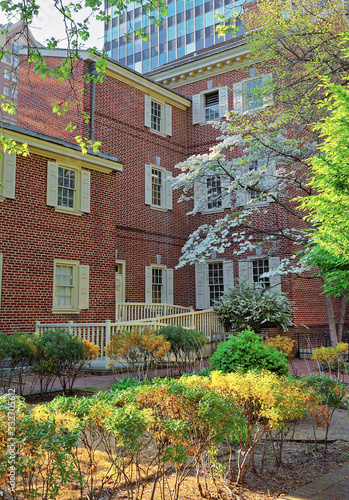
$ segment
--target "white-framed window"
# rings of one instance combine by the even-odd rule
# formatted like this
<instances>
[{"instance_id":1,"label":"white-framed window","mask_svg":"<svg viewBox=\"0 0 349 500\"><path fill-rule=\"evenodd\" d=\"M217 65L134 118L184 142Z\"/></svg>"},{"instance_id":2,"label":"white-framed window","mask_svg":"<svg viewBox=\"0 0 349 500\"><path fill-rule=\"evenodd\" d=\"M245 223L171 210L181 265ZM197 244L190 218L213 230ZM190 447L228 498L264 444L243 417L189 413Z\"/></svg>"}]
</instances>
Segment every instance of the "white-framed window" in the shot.
<instances>
[{"instance_id":1,"label":"white-framed window","mask_svg":"<svg viewBox=\"0 0 349 500\"><path fill-rule=\"evenodd\" d=\"M18 90L15 88L13 88L12 91L12 96L11 94L12 99L17 99L18 97Z\"/></svg>"},{"instance_id":2,"label":"white-framed window","mask_svg":"<svg viewBox=\"0 0 349 500\"><path fill-rule=\"evenodd\" d=\"M213 307L216 301L218 301L227 290L233 287L233 265L232 261L220 260L210 260L204 263L195 263L196 307L196 309L207 309Z\"/></svg>"},{"instance_id":3,"label":"white-framed window","mask_svg":"<svg viewBox=\"0 0 349 500\"><path fill-rule=\"evenodd\" d=\"M162 167L155 165L145 165L145 204L150 205L152 208L156 208L162 210L172 210L172 187L171 182L172 176L171 172L167 171Z\"/></svg>"},{"instance_id":4,"label":"white-framed window","mask_svg":"<svg viewBox=\"0 0 349 500\"><path fill-rule=\"evenodd\" d=\"M222 119L228 110L228 86L223 87L218 87L211 89L207 89L198 94L192 95L193 124L205 124L210 121Z\"/></svg>"},{"instance_id":5,"label":"white-framed window","mask_svg":"<svg viewBox=\"0 0 349 500\"><path fill-rule=\"evenodd\" d=\"M12 71L9 69L5 69L4 72L4 78L7 80L11 80L12 78Z\"/></svg>"},{"instance_id":6,"label":"white-framed window","mask_svg":"<svg viewBox=\"0 0 349 500\"><path fill-rule=\"evenodd\" d=\"M3 262L3 255L4 254L0 253L0 314L1 312L1 299L2 283L2 278Z\"/></svg>"},{"instance_id":7,"label":"white-framed window","mask_svg":"<svg viewBox=\"0 0 349 500\"><path fill-rule=\"evenodd\" d=\"M16 154L14 153L9 154L5 152L1 153L0 166L0 181L2 185L0 188L0 200L6 198L15 199L15 189L16 167Z\"/></svg>"},{"instance_id":8,"label":"white-framed window","mask_svg":"<svg viewBox=\"0 0 349 500\"><path fill-rule=\"evenodd\" d=\"M262 256L258 257L249 257L246 259L239 261L239 282L245 284L248 286L260 286L267 289L281 291L281 279L280 275L266 277L262 277L262 275L279 266L280 262L279 257L273 257Z\"/></svg>"},{"instance_id":9,"label":"white-framed window","mask_svg":"<svg viewBox=\"0 0 349 500\"><path fill-rule=\"evenodd\" d=\"M144 122L145 126L149 128L153 132L158 133L162 135L172 136L172 109L171 105L165 103L154 99L150 95L145 95L144 110Z\"/></svg>"},{"instance_id":10,"label":"white-framed window","mask_svg":"<svg viewBox=\"0 0 349 500\"><path fill-rule=\"evenodd\" d=\"M90 213L90 172L86 170L82 170L68 166L49 161L47 171L47 205L52 206L59 210L65 211L78 214L83 212Z\"/></svg>"},{"instance_id":11,"label":"white-framed window","mask_svg":"<svg viewBox=\"0 0 349 500\"><path fill-rule=\"evenodd\" d=\"M88 309L89 304L89 266L85 265L81 265L79 261L60 260L56 259L54 262L54 283L53 306L53 312L62 313L79 312L84 309Z\"/></svg>"},{"instance_id":12,"label":"white-framed window","mask_svg":"<svg viewBox=\"0 0 349 500\"><path fill-rule=\"evenodd\" d=\"M17 56L13 56L12 59L12 64L16 67L18 66L19 62L19 58Z\"/></svg>"},{"instance_id":13,"label":"white-framed window","mask_svg":"<svg viewBox=\"0 0 349 500\"><path fill-rule=\"evenodd\" d=\"M208 213L221 212L231 207L231 194L227 192L231 181L228 176L221 175L211 175L194 181L194 203L201 213Z\"/></svg>"},{"instance_id":14,"label":"white-framed window","mask_svg":"<svg viewBox=\"0 0 349 500\"><path fill-rule=\"evenodd\" d=\"M145 303L162 303L173 304L173 269L169 269L166 265L154 264L145 267Z\"/></svg>"},{"instance_id":15,"label":"white-framed window","mask_svg":"<svg viewBox=\"0 0 349 500\"><path fill-rule=\"evenodd\" d=\"M252 160L246 167L247 171L252 174L258 170L263 169L263 175L258 179L251 177L250 187L243 188L235 190L235 201L237 206L242 206L253 203L253 205L258 204L267 204L274 200L266 194L258 192L256 189L273 193L273 187L275 190L275 163L271 162L267 163L263 160Z\"/></svg>"},{"instance_id":16,"label":"white-framed window","mask_svg":"<svg viewBox=\"0 0 349 500\"><path fill-rule=\"evenodd\" d=\"M273 96L270 91L270 87L272 83L272 74L264 74L251 78L245 79L233 85L234 103L234 113L238 113L238 114L258 111L268 106L273 105Z\"/></svg>"},{"instance_id":17,"label":"white-framed window","mask_svg":"<svg viewBox=\"0 0 349 500\"><path fill-rule=\"evenodd\" d=\"M8 85L4 85L4 95L10 97L11 97L11 89Z\"/></svg>"}]
</instances>

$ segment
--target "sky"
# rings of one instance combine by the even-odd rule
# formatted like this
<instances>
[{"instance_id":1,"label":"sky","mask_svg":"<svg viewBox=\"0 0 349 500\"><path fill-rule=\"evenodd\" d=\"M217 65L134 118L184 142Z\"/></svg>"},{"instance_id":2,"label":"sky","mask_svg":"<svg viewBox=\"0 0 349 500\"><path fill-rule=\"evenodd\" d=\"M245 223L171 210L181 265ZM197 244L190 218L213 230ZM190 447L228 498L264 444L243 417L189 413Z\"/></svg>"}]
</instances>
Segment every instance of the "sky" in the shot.
<instances>
[{"instance_id":1,"label":"sky","mask_svg":"<svg viewBox=\"0 0 349 500\"><path fill-rule=\"evenodd\" d=\"M53 6L53 0L38 0L40 7L39 16L35 19L31 28L30 28L35 38L40 42L45 45L45 40L54 36L57 39L61 39L65 37L64 27L61 16ZM87 47L91 47L96 46L100 51L103 47L104 26L102 22L94 20L92 25L93 27L90 31L90 38ZM90 13L90 9L83 9L77 18L82 20ZM0 23L4 24L9 21L4 14L0 11ZM64 48L66 46L66 42L62 40L58 47ZM12 19L11 22L16 22L16 19Z\"/></svg>"}]
</instances>

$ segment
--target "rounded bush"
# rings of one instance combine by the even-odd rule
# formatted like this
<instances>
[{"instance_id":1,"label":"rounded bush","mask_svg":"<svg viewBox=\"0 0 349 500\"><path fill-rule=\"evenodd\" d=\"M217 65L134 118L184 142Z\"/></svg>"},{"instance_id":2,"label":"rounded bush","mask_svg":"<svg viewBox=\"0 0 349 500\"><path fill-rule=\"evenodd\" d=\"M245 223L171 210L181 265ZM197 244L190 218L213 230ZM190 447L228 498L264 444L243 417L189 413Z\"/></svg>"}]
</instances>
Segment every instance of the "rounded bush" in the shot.
<instances>
[{"instance_id":1,"label":"rounded bush","mask_svg":"<svg viewBox=\"0 0 349 500\"><path fill-rule=\"evenodd\" d=\"M266 347L263 343L262 338L250 330L244 330L236 336L230 336L229 340L221 343L209 361L211 370L219 370L224 373L228 373L236 371L241 371L246 372L253 369L262 370L267 370L275 373L279 375L286 375L289 370L284 354L278 351L274 348Z\"/></svg>"}]
</instances>

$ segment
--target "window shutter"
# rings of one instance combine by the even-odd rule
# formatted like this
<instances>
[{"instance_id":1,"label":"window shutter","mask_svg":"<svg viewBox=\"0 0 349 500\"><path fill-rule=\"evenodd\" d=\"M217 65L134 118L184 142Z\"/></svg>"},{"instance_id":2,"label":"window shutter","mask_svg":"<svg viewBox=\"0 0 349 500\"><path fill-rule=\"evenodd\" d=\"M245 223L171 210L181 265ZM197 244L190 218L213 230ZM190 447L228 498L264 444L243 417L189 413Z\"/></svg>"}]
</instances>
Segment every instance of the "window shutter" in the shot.
<instances>
[{"instance_id":1,"label":"window shutter","mask_svg":"<svg viewBox=\"0 0 349 500\"><path fill-rule=\"evenodd\" d=\"M270 285L273 291L274 290L282 292L281 291L281 277L280 275L270 276ZM278 267L280 263L280 261L279 257L270 257L269 260L269 265L270 269L274 269Z\"/></svg>"},{"instance_id":2,"label":"window shutter","mask_svg":"<svg viewBox=\"0 0 349 500\"><path fill-rule=\"evenodd\" d=\"M5 152L3 154L3 182L2 180L3 187L0 191L3 197L14 199L15 197L15 186L16 164L16 153L9 154Z\"/></svg>"},{"instance_id":3,"label":"window shutter","mask_svg":"<svg viewBox=\"0 0 349 500\"><path fill-rule=\"evenodd\" d=\"M202 310L206 308L206 289L207 285L206 278L206 271L207 263L195 263L195 274L196 296L196 309L200 309Z\"/></svg>"},{"instance_id":4,"label":"window shutter","mask_svg":"<svg viewBox=\"0 0 349 500\"><path fill-rule=\"evenodd\" d=\"M173 269L167 269L166 272L166 284L167 288L166 292L166 301L168 304L172 304L174 303L173 298Z\"/></svg>"},{"instance_id":5,"label":"window shutter","mask_svg":"<svg viewBox=\"0 0 349 500\"><path fill-rule=\"evenodd\" d=\"M89 305L89 266L87 265L80 265L79 268L79 303L78 308L82 310L83 309L88 309Z\"/></svg>"},{"instance_id":6,"label":"window shutter","mask_svg":"<svg viewBox=\"0 0 349 500\"><path fill-rule=\"evenodd\" d=\"M268 166L267 179L267 185L269 192L275 196L276 196L277 192L273 190L273 186L274 188L276 184L276 171L275 162L271 162ZM271 197L267 197L267 201L269 202L273 202L274 201Z\"/></svg>"},{"instance_id":7,"label":"window shutter","mask_svg":"<svg viewBox=\"0 0 349 500\"><path fill-rule=\"evenodd\" d=\"M247 193L245 189L239 189L235 191L235 197L236 201L235 202L237 207L240 207L245 205L247 200Z\"/></svg>"},{"instance_id":8,"label":"window shutter","mask_svg":"<svg viewBox=\"0 0 349 500\"><path fill-rule=\"evenodd\" d=\"M86 170L82 170L81 173L81 211L86 213L90 213L90 172Z\"/></svg>"},{"instance_id":9,"label":"window shutter","mask_svg":"<svg viewBox=\"0 0 349 500\"><path fill-rule=\"evenodd\" d=\"M149 165L145 165L145 204L150 205L152 204L152 167Z\"/></svg>"},{"instance_id":10,"label":"window shutter","mask_svg":"<svg viewBox=\"0 0 349 500\"><path fill-rule=\"evenodd\" d=\"M48 161L47 178L47 205L52 206L57 206L58 190L58 163Z\"/></svg>"},{"instance_id":11,"label":"window shutter","mask_svg":"<svg viewBox=\"0 0 349 500\"><path fill-rule=\"evenodd\" d=\"M171 136L172 136L172 106L167 104L165 105L166 119L166 135Z\"/></svg>"},{"instance_id":12,"label":"window shutter","mask_svg":"<svg viewBox=\"0 0 349 500\"><path fill-rule=\"evenodd\" d=\"M150 128L151 126L151 98L149 95L145 95L144 110L144 122L145 126Z\"/></svg>"},{"instance_id":13,"label":"window shutter","mask_svg":"<svg viewBox=\"0 0 349 500\"><path fill-rule=\"evenodd\" d=\"M249 262L245 260L241 260L238 264L239 270L239 280L240 286L245 285L249 286L251 285L250 276L250 262Z\"/></svg>"},{"instance_id":14,"label":"window shutter","mask_svg":"<svg viewBox=\"0 0 349 500\"><path fill-rule=\"evenodd\" d=\"M229 109L228 104L228 87L226 86L224 87L220 87L219 90L219 114L221 118L227 113Z\"/></svg>"},{"instance_id":15,"label":"window shutter","mask_svg":"<svg viewBox=\"0 0 349 500\"><path fill-rule=\"evenodd\" d=\"M145 303L152 303L152 269L150 266L146 266L145 269Z\"/></svg>"},{"instance_id":16,"label":"window shutter","mask_svg":"<svg viewBox=\"0 0 349 500\"><path fill-rule=\"evenodd\" d=\"M223 274L224 290L225 294L230 288L234 288L233 269L233 262L231 261L224 261L223 264Z\"/></svg>"},{"instance_id":17,"label":"window shutter","mask_svg":"<svg viewBox=\"0 0 349 500\"><path fill-rule=\"evenodd\" d=\"M192 104L193 120L193 124L196 124L201 123L201 95L199 94L197 94L192 96Z\"/></svg>"},{"instance_id":18,"label":"window shutter","mask_svg":"<svg viewBox=\"0 0 349 500\"><path fill-rule=\"evenodd\" d=\"M197 207L199 212L204 212L207 207L207 191L206 178L203 179L194 181L194 206Z\"/></svg>"},{"instance_id":19,"label":"window shutter","mask_svg":"<svg viewBox=\"0 0 349 500\"><path fill-rule=\"evenodd\" d=\"M263 98L263 105L266 106L272 106L274 103L273 98L272 79L272 73L265 75L262 76L262 78L263 86L269 89L270 91L269 93L264 95Z\"/></svg>"},{"instance_id":20,"label":"window shutter","mask_svg":"<svg viewBox=\"0 0 349 500\"><path fill-rule=\"evenodd\" d=\"M0 253L0 312L1 310L1 298L2 282L2 277L3 261L3 254Z\"/></svg>"},{"instance_id":21,"label":"window shutter","mask_svg":"<svg viewBox=\"0 0 349 500\"><path fill-rule=\"evenodd\" d=\"M167 171L166 170L165 175L166 175L164 188L165 194L165 204L164 208L169 209L167 210L172 210L172 204L173 206L172 199L172 191L173 193L172 186L172 173Z\"/></svg>"},{"instance_id":22,"label":"window shutter","mask_svg":"<svg viewBox=\"0 0 349 500\"><path fill-rule=\"evenodd\" d=\"M229 208L231 208L232 203L232 193L228 193L228 190L230 186L231 182L231 181L230 177L225 175L221 177L222 195L222 201L223 207L224 209Z\"/></svg>"},{"instance_id":23,"label":"window shutter","mask_svg":"<svg viewBox=\"0 0 349 500\"><path fill-rule=\"evenodd\" d=\"M243 102L242 87L242 83L237 83L233 85L234 113L241 114L243 111Z\"/></svg>"}]
</instances>

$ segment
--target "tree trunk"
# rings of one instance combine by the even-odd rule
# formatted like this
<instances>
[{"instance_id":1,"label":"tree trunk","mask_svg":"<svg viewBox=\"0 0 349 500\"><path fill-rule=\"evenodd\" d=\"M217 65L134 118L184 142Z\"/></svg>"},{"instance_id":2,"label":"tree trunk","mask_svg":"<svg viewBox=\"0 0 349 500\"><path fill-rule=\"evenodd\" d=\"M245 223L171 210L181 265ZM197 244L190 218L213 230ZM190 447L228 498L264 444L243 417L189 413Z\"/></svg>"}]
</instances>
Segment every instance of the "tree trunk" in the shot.
<instances>
[{"instance_id":1,"label":"tree trunk","mask_svg":"<svg viewBox=\"0 0 349 500\"><path fill-rule=\"evenodd\" d=\"M336 325L331 297L329 296L324 295L327 314L329 326L330 336L331 342L331 346L334 347L337 345L338 341L337 333L336 329Z\"/></svg>"},{"instance_id":2,"label":"tree trunk","mask_svg":"<svg viewBox=\"0 0 349 500\"><path fill-rule=\"evenodd\" d=\"M347 303L347 296L343 296L341 299L341 304L338 322L338 326L337 333L338 342L342 341L343 330L344 326L344 321Z\"/></svg>"}]
</instances>

